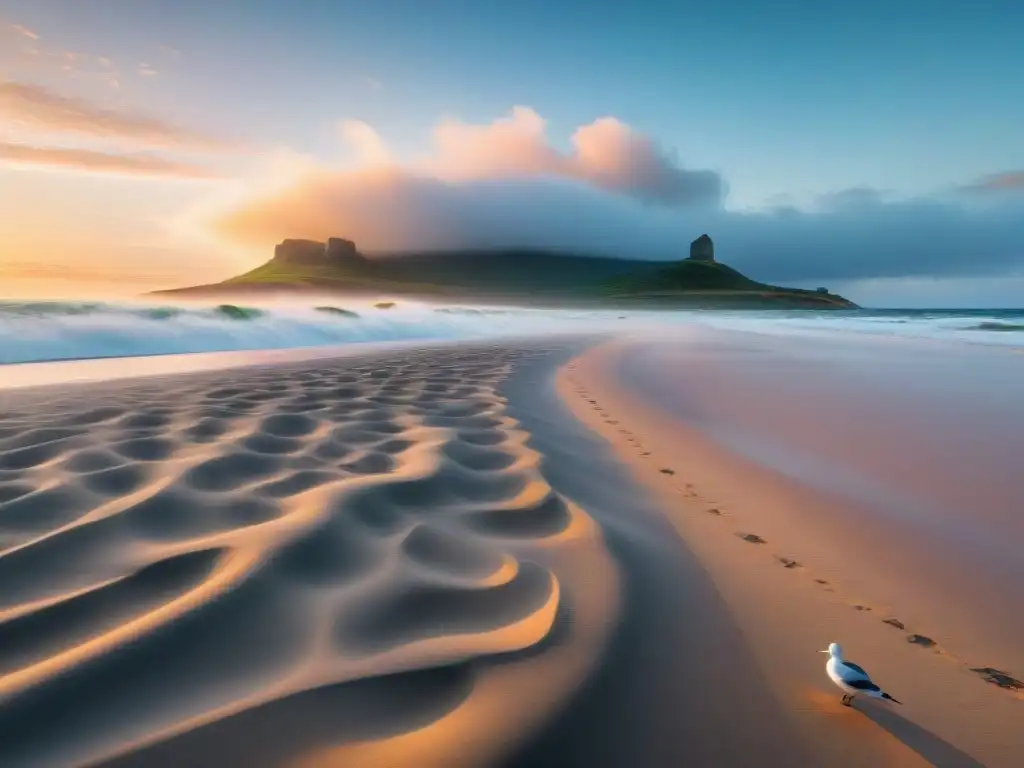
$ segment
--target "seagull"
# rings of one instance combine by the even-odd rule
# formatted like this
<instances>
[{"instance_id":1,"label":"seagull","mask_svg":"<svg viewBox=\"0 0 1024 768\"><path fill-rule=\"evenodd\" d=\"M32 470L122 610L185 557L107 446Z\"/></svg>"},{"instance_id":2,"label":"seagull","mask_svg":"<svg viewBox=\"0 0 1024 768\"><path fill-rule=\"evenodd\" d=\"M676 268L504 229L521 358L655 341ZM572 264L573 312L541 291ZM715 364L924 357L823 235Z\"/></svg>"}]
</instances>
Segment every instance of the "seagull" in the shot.
<instances>
[{"instance_id":1,"label":"seagull","mask_svg":"<svg viewBox=\"0 0 1024 768\"><path fill-rule=\"evenodd\" d=\"M843 706L851 706L854 698L857 694L863 694L869 697L882 699L899 704L902 703L881 690L870 678L866 670L854 663L843 659L841 647L833 641L827 649L820 652L831 655L826 664L826 671L829 677L844 693L842 700Z\"/></svg>"}]
</instances>

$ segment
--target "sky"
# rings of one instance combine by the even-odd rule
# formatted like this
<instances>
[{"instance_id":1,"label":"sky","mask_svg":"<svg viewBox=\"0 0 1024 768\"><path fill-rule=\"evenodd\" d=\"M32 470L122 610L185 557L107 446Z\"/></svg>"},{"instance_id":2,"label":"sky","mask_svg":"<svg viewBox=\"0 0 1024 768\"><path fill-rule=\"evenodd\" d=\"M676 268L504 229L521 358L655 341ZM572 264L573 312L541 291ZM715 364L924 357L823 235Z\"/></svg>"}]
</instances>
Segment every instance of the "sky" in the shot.
<instances>
[{"instance_id":1,"label":"sky","mask_svg":"<svg viewBox=\"0 0 1024 768\"><path fill-rule=\"evenodd\" d=\"M89 0L0 0L0 293L133 292L223 279L265 261L283 237L347 236L368 253L420 247L534 246L636 258L681 259L695 236L711 233L720 259L768 282L828 287L868 306L1024 306L1024 8L1017 0L804 2L476 2L472 0L217 0Z\"/></svg>"}]
</instances>

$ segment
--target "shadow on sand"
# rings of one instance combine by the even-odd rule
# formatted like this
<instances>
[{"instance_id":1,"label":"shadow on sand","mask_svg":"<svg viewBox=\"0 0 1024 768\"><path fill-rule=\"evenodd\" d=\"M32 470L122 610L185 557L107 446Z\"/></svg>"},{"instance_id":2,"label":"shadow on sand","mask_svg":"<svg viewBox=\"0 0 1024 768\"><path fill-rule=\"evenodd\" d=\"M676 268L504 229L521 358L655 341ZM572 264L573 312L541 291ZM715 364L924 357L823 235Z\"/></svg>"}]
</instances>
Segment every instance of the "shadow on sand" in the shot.
<instances>
[{"instance_id":1,"label":"shadow on sand","mask_svg":"<svg viewBox=\"0 0 1024 768\"><path fill-rule=\"evenodd\" d=\"M983 764L961 750L901 715L890 706L873 702L857 700L854 707L874 723L885 730L930 763L939 768L986 768Z\"/></svg>"},{"instance_id":2,"label":"shadow on sand","mask_svg":"<svg viewBox=\"0 0 1024 768\"><path fill-rule=\"evenodd\" d=\"M550 484L586 509L602 527L607 545L620 567L623 593L620 620L602 659L589 678L541 730L499 764L498 768L591 768L595 766L627 766L631 768L719 767L772 768L814 764L775 700L752 655L746 640L711 580L658 508L636 484L602 439L569 415L555 393L545 361L524 365L503 385L502 393L511 396L509 411L531 433L529 444L542 453L541 471ZM517 390L530 391L530 410L515 407Z\"/></svg>"}]
</instances>

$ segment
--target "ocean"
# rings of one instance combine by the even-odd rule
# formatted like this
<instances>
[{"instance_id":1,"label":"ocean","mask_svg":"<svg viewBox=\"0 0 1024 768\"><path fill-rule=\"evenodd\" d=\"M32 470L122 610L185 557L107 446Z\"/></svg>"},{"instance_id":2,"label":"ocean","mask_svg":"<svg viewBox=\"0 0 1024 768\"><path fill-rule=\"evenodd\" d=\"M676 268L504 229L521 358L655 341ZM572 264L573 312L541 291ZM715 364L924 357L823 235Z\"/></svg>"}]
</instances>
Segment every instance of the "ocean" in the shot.
<instances>
[{"instance_id":1,"label":"ocean","mask_svg":"<svg viewBox=\"0 0 1024 768\"><path fill-rule=\"evenodd\" d=\"M865 309L846 311L718 311L570 310L433 306L405 301L385 310L367 303L347 302L343 305L355 317L308 304L284 303L248 306L111 302L37 301L0 300L0 364L80 359L209 352L286 349L397 341L468 340L546 334L554 332L626 330L685 324L777 335L867 335L938 340L956 343L1024 347L1024 309L994 310L935 310Z\"/></svg>"}]
</instances>

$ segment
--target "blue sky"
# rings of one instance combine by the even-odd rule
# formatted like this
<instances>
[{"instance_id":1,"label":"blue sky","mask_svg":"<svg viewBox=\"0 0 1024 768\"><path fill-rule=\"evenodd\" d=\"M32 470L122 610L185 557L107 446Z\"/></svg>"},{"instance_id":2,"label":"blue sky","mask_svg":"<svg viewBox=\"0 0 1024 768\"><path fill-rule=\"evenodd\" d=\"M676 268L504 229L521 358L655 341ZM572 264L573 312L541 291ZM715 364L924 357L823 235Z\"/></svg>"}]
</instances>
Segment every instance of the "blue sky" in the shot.
<instances>
[{"instance_id":1,"label":"blue sky","mask_svg":"<svg viewBox=\"0 0 1024 768\"><path fill-rule=\"evenodd\" d=\"M1024 9L1017 2L824 2L724 3L640 3L527 0L511 4L453 0L272 2L268 0L89 1L0 2L7 16L44 28L66 45L147 61L161 44L183 52L173 65L174 79L138 99L155 107L175 97L188 105L179 112L234 134L285 141L301 149L320 151L326 142L323 127L342 116L368 121L400 147L418 148L425 127L444 114L485 121L517 104L528 104L547 117L556 136L600 115L611 114L726 175L737 205L757 204L777 194L807 195L863 185L915 194L962 183L985 174L1024 167L1024 52Z\"/></svg>"},{"instance_id":2,"label":"blue sky","mask_svg":"<svg viewBox=\"0 0 1024 768\"><path fill-rule=\"evenodd\" d=\"M670 150L682 167L713 170L725 181L724 209L737 212L786 204L809 209L824 195L861 187L895 197L944 197L987 176L1024 170L1024 9L1019 2L861 2L629 3L523 0L514 4L449 0L342 2L91 0L0 0L0 18L30 30L54 50L76 51L116 61L121 68L115 93L85 77L67 79L61 71L31 71L24 62L2 74L110 108L145 113L263 149L281 148L331 162L339 155L337 121L359 120L373 127L399 159L430 152L432 127L443 117L484 125L522 104L544 116L551 145L567 152L575 129L609 115ZM155 74L138 76L143 65Z\"/></svg>"}]
</instances>

